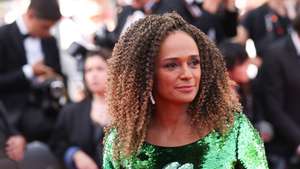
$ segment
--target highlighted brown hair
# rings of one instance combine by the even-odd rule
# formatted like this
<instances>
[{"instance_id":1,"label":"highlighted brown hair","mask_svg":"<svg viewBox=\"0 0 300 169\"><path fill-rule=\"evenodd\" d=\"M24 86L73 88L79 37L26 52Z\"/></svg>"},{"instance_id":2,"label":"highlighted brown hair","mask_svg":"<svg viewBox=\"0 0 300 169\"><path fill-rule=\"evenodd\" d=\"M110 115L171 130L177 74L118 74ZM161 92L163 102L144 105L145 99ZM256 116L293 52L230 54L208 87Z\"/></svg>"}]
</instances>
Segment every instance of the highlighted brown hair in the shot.
<instances>
[{"instance_id":1,"label":"highlighted brown hair","mask_svg":"<svg viewBox=\"0 0 300 169\"><path fill-rule=\"evenodd\" d=\"M109 67L108 72L107 92L108 110L113 119L112 123L109 128L108 132L112 129L116 131L116 137L114 140L113 149L114 157L118 159L120 155L124 156L128 156L138 151L145 140L148 125L151 118L151 112L155 109L155 105L151 105L150 94L153 88L154 70L155 64L154 60L158 55L161 43L168 34L177 31L182 31L188 33L195 41L199 49L201 66L201 81L200 88L197 95L189 107L188 112L191 117L191 125L195 127L195 130L199 131L204 128L210 131L217 130L224 133L233 121L233 111L240 111L240 107L238 102L230 90L229 79L222 56L214 44L209 40L205 34L185 21L177 13L169 13L161 16L157 15L151 15L138 21L129 28L116 44L113 53L112 57L108 62Z\"/></svg>"}]
</instances>

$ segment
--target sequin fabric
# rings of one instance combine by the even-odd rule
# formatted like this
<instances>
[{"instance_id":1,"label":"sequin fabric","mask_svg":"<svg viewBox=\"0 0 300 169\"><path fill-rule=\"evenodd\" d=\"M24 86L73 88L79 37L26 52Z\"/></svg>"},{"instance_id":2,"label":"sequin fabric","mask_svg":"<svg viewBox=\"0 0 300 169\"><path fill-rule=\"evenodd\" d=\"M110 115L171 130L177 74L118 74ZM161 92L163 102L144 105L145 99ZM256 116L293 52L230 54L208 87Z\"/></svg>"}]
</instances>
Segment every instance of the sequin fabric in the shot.
<instances>
[{"instance_id":1,"label":"sequin fabric","mask_svg":"<svg viewBox=\"0 0 300 169\"><path fill-rule=\"evenodd\" d=\"M258 134L243 113L236 113L234 124L226 134L221 134L215 131L211 132L206 136L196 142L186 145L178 147L163 147L152 145L148 143L144 143L140 151L129 158L122 159L118 162L113 160L112 153L112 144L116 132L111 132L106 139L105 144L103 163L103 169L183 169L233 169L237 168L252 169L268 169L265 154L264 146Z\"/></svg>"}]
</instances>

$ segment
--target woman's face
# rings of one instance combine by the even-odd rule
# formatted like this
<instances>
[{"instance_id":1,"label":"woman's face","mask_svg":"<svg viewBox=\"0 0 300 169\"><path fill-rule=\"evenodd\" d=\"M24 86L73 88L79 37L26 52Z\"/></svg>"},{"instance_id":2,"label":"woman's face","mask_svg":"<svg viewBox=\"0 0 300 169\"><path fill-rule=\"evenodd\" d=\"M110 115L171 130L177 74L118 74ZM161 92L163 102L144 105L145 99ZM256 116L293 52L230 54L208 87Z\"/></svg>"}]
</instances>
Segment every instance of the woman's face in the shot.
<instances>
[{"instance_id":1,"label":"woman's face","mask_svg":"<svg viewBox=\"0 0 300 169\"><path fill-rule=\"evenodd\" d=\"M249 65L249 61L245 60L247 61L244 61L244 62L233 67L233 69L229 71L229 75L231 79L235 81L235 82L239 84L243 84L248 83L250 79L249 78L248 73L247 75L247 70Z\"/></svg>"},{"instance_id":2,"label":"woman's face","mask_svg":"<svg viewBox=\"0 0 300 169\"><path fill-rule=\"evenodd\" d=\"M201 74L200 63L200 58L198 48L196 43L191 36L184 32L180 31L176 31L167 36L165 40L162 42L159 54L156 59L155 78L155 84L154 97L157 102L161 101L165 101L179 104L192 102L198 92Z\"/></svg>"},{"instance_id":3,"label":"woman's face","mask_svg":"<svg viewBox=\"0 0 300 169\"><path fill-rule=\"evenodd\" d=\"M85 83L86 83L88 89L94 94L103 94L105 91L105 84L107 77L107 65L105 61L101 58L98 56L90 56L92 57L88 57L85 63L84 68Z\"/></svg>"}]
</instances>

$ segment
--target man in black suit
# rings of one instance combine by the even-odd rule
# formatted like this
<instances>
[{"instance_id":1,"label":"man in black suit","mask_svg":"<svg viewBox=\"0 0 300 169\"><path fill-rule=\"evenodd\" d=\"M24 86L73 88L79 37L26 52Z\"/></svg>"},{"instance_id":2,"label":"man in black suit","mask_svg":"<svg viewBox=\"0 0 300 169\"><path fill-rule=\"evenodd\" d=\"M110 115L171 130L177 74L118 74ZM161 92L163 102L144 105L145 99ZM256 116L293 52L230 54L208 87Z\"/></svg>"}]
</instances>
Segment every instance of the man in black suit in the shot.
<instances>
[{"instance_id":1,"label":"man in black suit","mask_svg":"<svg viewBox=\"0 0 300 169\"><path fill-rule=\"evenodd\" d=\"M293 22L294 30L284 38L271 45L270 49L267 50L261 70L261 81L263 88L263 93L265 101L265 113L268 120L273 124L275 131L274 138L271 143L267 145L267 151L271 154L276 154L278 163L278 155L284 163L289 163L291 158L294 157L292 161L296 162L295 158L300 159L300 106L299 102L300 92L300 22L300 15L299 13ZM298 169L300 166L297 166Z\"/></svg>"},{"instance_id":2,"label":"man in black suit","mask_svg":"<svg viewBox=\"0 0 300 169\"><path fill-rule=\"evenodd\" d=\"M61 74L61 70L59 58L59 52L55 38L49 34L50 29L61 17L59 6L57 0L31 0L29 7L24 15L11 24L5 25L0 28L0 98L7 110L7 115L9 123L19 132L11 133L16 135L11 136L8 140L7 145L8 155L13 159L17 159L13 153L15 149L19 149L16 144L16 140L20 142L20 136L24 139L23 134L28 141L39 139L45 141L52 127L50 116L51 112L45 113L41 107L40 98L36 97L37 92L33 87L44 82L49 79Z\"/></svg>"}]
</instances>

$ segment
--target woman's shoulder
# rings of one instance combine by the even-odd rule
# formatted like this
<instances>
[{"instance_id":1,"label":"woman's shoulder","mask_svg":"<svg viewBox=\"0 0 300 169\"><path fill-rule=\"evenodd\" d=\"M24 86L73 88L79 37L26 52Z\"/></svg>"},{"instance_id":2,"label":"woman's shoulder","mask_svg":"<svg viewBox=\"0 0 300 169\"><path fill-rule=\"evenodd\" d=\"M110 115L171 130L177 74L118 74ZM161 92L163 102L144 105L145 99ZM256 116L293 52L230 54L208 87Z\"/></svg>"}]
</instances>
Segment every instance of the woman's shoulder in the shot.
<instances>
[{"instance_id":1,"label":"woman's shoulder","mask_svg":"<svg viewBox=\"0 0 300 169\"><path fill-rule=\"evenodd\" d=\"M84 123L85 123L87 118L86 118L89 107L89 101L87 100L83 100L83 101L75 103L69 103L64 106L59 113L58 121L57 123L64 125L78 126L77 122Z\"/></svg>"},{"instance_id":2,"label":"woman's shoulder","mask_svg":"<svg viewBox=\"0 0 300 169\"><path fill-rule=\"evenodd\" d=\"M110 128L105 135L104 142L103 159L103 168L119 168L118 165L117 161L114 160L113 155L113 150L114 140L115 140L117 136L117 132L116 129L114 129Z\"/></svg>"},{"instance_id":3,"label":"woman's shoulder","mask_svg":"<svg viewBox=\"0 0 300 169\"><path fill-rule=\"evenodd\" d=\"M246 124L251 125L251 123L247 117L243 112L234 112L234 126L239 126L239 128L241 124Z\"/></svg>"},{"instance_id":4,"label":"woman's shoulder","mask_svg":"<svg viewBox=\"0 0 300 169\"><path fill-rule=\"evenodd\" d=\"M116 129L112 128L108 130L106 135L106 139L112 141L116 138L117 134L117 133Z\"/></svg>"},{"instance_id":5,"label":"woman's shoulder","mask_svg":"<svg viewBox=\"0 0 300 169\"><path fill-rule=\"evenodd\" d=\"M244 113L240 112L242 113L235 113L235 118L234 127L237 133L238 140L245 143L246 142L255 142L255 144L262 144L262 141L258 132L253 126L252 124L249 120ZM249 145L251 145L250 143Z\"/></svg>"},{"instance_id":6,"label":"woman's shoulder","mask_svg":"<svg viewBox=\"0 0 300 169\"><path fill-rule=\"evenodd\" d=\"M235 115L236 119L237 118L235 123L238 127L237 134L236 147L237 145L236 150L238 160L246 167L244 168L261 168L268 169L267 165L264 147L264 145L259 134L248 119L245 114L241 113Z\"/></svg>"},{"instance_id":7,"label":"woman's shoulder","mask_svg":"<svg viewBox=\"0 0 300 169\"><path fill-rule=\"evenodd\" d=\"M63 112L67 113L72 112L72 113L82 111L82 109L83 109L90 105L91 104L91 100L89 99L85 99L79 102L72 102L67 104L63 107L62 112Z\"/></svg>"},{"instance_id":8,"label":"woman's shoulder","mask_svg":"<svg viewBox=\"0 0 300 169\"><path fill-rule=\"evenodd\" d=\"M104 142L104 146L105 144L106 149L112 149L113 144L117 136L117 132L116 129L111 129L113 128L109 129L105 135Z\"/></svg>"},{"instance_id":9,"label":"woman's shoulder","mask_svg":"<svg viewBox=\"0 0 300 169\"><path fill-rule=\"evenodd\" d=\"M235 112L233 116L234 116L234 120L232 125L228 131L231 133L232 132L236 133L239 132L241 131L239 130L243 130L243 132L256 132L256 131L251 123L247 117L243 112Z\"/></svg>"}]
</instances>

